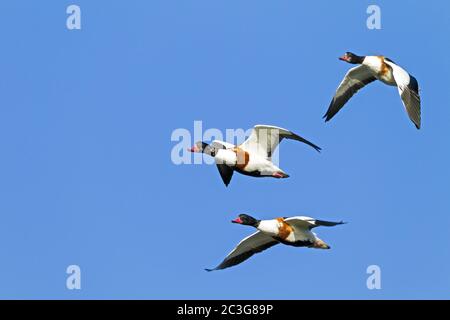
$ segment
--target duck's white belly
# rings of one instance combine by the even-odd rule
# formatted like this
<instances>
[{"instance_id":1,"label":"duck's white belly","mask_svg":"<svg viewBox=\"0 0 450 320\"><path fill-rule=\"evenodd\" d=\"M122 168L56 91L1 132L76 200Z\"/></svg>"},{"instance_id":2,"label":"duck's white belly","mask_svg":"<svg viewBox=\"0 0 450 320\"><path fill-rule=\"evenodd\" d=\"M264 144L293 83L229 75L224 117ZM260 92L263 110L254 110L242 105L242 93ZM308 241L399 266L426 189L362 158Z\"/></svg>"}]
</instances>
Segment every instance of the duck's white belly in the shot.
<instances>
[{"instance_id":1,"label":"duck's white belly","mask_svg":"<svg viewBox=\"0 0 450 320\"><path fill-rule=\"evenodd\" d=\"M369 68L374 76L380 81L388 85L395 86L397 85L393 75L392 68L389 68L384 61L384 57L372 56L368 56L363 60L363 65Z\"/></svg>"},{"instance_id":2,"label":"duck's white belly","mask_svg":"<svg viewBox=\"0 0 450 320\"><path fill-rule=\"evenodd\" d=\"M314 233L313 233L309 230L300 230L294 229L294 232L290 232L292 233L286 238L286 241L294 243L298 241L309 241L314 242L315 240L315 238Z\"/></svg>"},{"instance_id":3,"label":"duck's white belly","mask_svg":"<svg viewBox=\"0 0 450 320\"><path fill-rule=\"evenodd\" d=\"M245 171L250 172L260 172L262 176L263 175L271 175L276 172L280 171L281 170L270 161L264 158L254 154L250 154L249 161L246 167L245 166Z\"/></svg>"},{"instance_id":4,"label":"duck's white belly","mask_svg":"<svg viewBox=\"0 0 450 320\"><path fill-rule=\"evenodd\" d=\"M279 219L267 220L262 220L258 226L257 229L273 237L282 239L283 241L295 244L297 242L303 242L307 241L313 243L316 241L316 237L314 233L307 229L300 229L294 228L284 222L284 218L277 218Z\"/></svg>"}]
</instances>

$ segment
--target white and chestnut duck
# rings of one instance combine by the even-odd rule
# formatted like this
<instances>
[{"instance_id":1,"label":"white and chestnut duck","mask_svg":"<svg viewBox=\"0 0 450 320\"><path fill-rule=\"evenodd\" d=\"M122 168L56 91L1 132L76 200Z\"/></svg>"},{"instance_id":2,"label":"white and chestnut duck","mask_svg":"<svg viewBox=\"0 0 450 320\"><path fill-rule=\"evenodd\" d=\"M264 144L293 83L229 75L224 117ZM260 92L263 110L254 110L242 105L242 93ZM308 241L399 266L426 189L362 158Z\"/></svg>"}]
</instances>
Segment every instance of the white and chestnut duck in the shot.
<instances>
[{"instance_id":1,"label":"white and chestnut duck","mask_svg":"<svg viewBox=\"0 0 450 320\"><path fill-rule=\"evenodd\" d=\"M219 171L223 181L226 186L230 183L234 170L242 174L255 177L263 177L286 178L290 176L274 164L271 160L272 154L280 142L285 138L300 141L312 147L320 153L321 148L296 134L288 130L274 126L262 125L256 125L245 142L238 146L226 142L215 140L210 144L200 141L188 150L192 152L201 152L214 157Z\"/></svg>"},{"instance_id":2,"label":"white and chestnut duck","mask_svg":"<svg viewBox=\"0 0 450 320\"><path fill-rule=\"evenodd\" d=\"M353 64L359 65L349 70L340 84L331 102L328 110L324 116L325 121L329 121L347 102L357 91L373 81L378 80L390 86L397 86L403 104L410 119L415 125L417 129L420 129L421 123L421 110L418 81L406 71L391 60L383 56L359 56L350 52L348 52L338 59Z\"/></svg>"},{"instance_id":3,"label":"white and chestnut duck","mask_svg":"<svg viewBox=\"0 0 450 320\"><path fill-rule=\"evenodd\" d=\"M258 220L246 214L241 214L238 218L232 221L234 223L251 226L257 229L258 231L243 239L215 269L204 269L207 271L213 271L228 268L239 264L248 259L255 254L263 251L279 243L296 247L303 247L319 249L330 249L330 246L318 237L311 230L316 227L321 226L325 226L330 227L345 223L343 222L334 222L318 220L310 217L300 216L285 218L280 218L269 220Z\"/></svg>"}]
</instances>

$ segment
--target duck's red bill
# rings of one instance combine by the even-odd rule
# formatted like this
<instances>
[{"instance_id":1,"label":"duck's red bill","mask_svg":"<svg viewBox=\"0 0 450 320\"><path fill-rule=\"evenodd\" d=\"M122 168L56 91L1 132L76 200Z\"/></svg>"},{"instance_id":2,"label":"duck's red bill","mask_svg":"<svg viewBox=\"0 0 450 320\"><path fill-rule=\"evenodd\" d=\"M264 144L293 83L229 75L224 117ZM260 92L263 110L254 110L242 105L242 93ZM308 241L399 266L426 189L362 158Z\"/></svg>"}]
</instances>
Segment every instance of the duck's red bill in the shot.
<instances>
[{"instance_id":1,"label":"duck's red bill","mask_svg":"<svg viewBox=\"0 0 450 320\"><path fill-rule=\"evenodd\" d=\"M235 218L237 219L232 220L232 223L236 223L241 224L242 222L243 221L239 218Z\"/></svg>"}]
</instances>

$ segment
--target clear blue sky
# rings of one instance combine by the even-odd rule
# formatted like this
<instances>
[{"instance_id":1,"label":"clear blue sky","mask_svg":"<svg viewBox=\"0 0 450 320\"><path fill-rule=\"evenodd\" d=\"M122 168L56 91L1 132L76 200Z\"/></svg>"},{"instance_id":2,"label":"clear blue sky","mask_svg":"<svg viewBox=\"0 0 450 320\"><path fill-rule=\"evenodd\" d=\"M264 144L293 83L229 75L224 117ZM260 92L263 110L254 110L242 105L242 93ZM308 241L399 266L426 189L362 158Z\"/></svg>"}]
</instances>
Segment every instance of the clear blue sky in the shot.
<instances>
[{"instance_id":1,"label":"clear blue sky","mask_svg":"<svg viewBox=\"0 0 450 320\"><path fill-rule=\"evenodd\" d=\"M445 1L375 1L382 8L382 30L376 31L366 29L366 7L374 1L199 1L1 1L0 38L3 44L0 65L0 215L0 298L281 298L285 299L338 298L449 298L450 286L450 169L450 121L449 58L450 4ZM225 188L214 166L173 165L170 158L172 130L179 128L193 129L194 120L202 120L205 128L248 128L260 123L287 127L323 147L321 155L295 141L281 144L281 167L292 176L286 180L254 179L235 174L229 188ZM276 247L232 269L208 274L203 268L217 265L239 240L253 231L249 228L231 224L230 220L243 211L261 219L302 214L324 219L349 221L347 225L316 230L333 248L327 251ZM337 86L349 66L336 58L348 50L361 54L384 54L403 66L417 78L421 87L423 128L418 132L407 118L396 90L376 82L362 91L327 125L321 119ZM66 7L75 2L82 9L82 31L66 30ZM77 263L82 269L82 290L66 290L66 266ZM382 291L366 289L366 266L378 264L382 271Z\"/></svg>"}]
</instances>

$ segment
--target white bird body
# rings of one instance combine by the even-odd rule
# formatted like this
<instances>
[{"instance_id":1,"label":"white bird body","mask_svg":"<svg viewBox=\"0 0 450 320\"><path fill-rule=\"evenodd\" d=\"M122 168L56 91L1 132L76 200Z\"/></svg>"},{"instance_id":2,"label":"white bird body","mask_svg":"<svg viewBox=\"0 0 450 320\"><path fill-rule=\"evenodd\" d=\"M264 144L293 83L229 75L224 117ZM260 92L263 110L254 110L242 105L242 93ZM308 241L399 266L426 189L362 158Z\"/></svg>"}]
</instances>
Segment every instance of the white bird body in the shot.
<instances>
[{"instance_id":1,"label":"white bird body","mask_svg":"<svg viewBox=\"0 0 450 320\"><path fill-rule=\"evenodd\" d=\"M221 144L228 147L225 149L219 149L215 156L215 160L216 164L225 164L232 167L241 165L246 167L242 170L249 173L259 171L262 176L271 176L277 172L284 172L272 162L256 153L249 153L247 164L244 159L244 161L239 161L238 157L239 151L236 150L240 147L218 140L214 140L213 143Z\"/></svg>"},{"instance_id":2,"label":"white bird body","mask_svg":"<svg viewBox=\"0 0 450 320\"><path fill-rule=\"evenodd\" d=\"M258 226L257 227L258 230L270 236L278 236L280 225L281 224L278 220L274 219L270 220L261 220Z\"/></svg>"},{"instance_id":3,"label":"white bird body","mask_svg":"<svg viewBox=\"0 0 450 320\"><path fill-rule=\"evenodd\" d=\"M322 149L292 132L282 128L264 125L258 125L253 128L252 132L246 141L238 146L218 140L214 140L210 145L203 142L199 142L189 150L192 152L201 152L206 153L213 157L221 175L222 179L226 186L230 183L234 170L242 174L257 177L264 177L285 178L290 177L285 172L272 162L271 157L281 140L285 138L299 141L309 145L318 151Z\"/></svg>"},{"instance_id":4,"label":"white bird body","mask_svg":"<svg viewBox=\"0 0 450 320\"><path fill-rule=\"evenodd\" d=\"M374 56L366 56L363 60L362 65L367 67L371 72L374 77L386 84L392 86L397 86L393 73L391 69L385 69L384 65L385 61L384 57Z\"/></svg>"},{"instance_id":5,"label":"white bird body","mask_svg":"<svg viewBox=\"0 0 450 320\"><path fill-rule=\"evenodd\" d=\"M260 231L270 236L274 237L278 237L285 224L285 219L280 219L265 220L261 220L257 228ZM300 241L309 241L313 243L315 242L316 238L315 234L308 229L302 228L293 228L283 240L286 242L293 243Z\"/></svg>"},{"instance_id":6,"label":"white bird body","mask_svg":"<svg viewBox=\"0 0 450 320\"><path fill-rule=\"evenodd\" d=\"M261 175L262 176L272 176L276 173L280 173L286 175L288 175L286 173L272 162L256 154L249 154L249 160L244 170L247 172L254 172L258 171Z\"/></svg>"},{"instance_id":7,"label":"white bird body","mask_svg":"<svg viewBox=\"0 0 450 320\"><path fill-rule=\"evenodd\" d=\"M309 230L305 229L301 229L295 228L293 232L286 238L286 241L290 242L295 243L299 241L309 241L313 243L315 243L318 239L315 233L314 233Z\"/></svg>"},{"instance_id":8,"label":"white bird body","mask_svg":"<svg viewBox=\"0 0 450 320\"><path fill-rule=\"evenodd\" d=\"M235 166L237 162L237 156L235 152L231 149L220 149L216 154L214 158L215 158L216 165L217 164L225 164L229 166Z\"/></svg>"}]
</instances>

